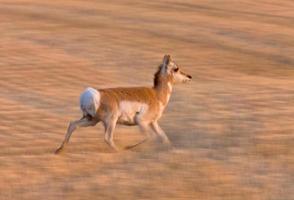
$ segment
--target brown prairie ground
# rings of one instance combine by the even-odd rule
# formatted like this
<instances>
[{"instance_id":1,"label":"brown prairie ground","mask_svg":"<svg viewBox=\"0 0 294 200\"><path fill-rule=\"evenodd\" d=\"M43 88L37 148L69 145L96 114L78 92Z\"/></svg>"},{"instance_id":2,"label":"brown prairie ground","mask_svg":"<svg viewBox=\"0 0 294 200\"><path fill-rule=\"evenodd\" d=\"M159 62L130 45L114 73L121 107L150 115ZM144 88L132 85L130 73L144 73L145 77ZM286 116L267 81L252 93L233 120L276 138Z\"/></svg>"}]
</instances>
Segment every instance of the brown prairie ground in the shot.
<instances>
[{"instance_id":1,"label":"brown prairie ground","mask_svg":"<svg viewBox=\"0 0 294 200\"><path fill-rule=\"evenodd\" d=\"M207 0L183 1L177 0L143 1L121 0L110 1L78 0L46 1L30 0L1 0L0 5L0 176L0 199L49 199L198 199L219 200L258 199L287 200L294 199L294 78L294 4L292 0L240 0ZM80 117L78 102L80 92L87 86L100 87L151 85L153 74L165 53L171 54L184 70L195 78L190 84L176 86L170 103L161 121L161 125L173 143L173 148L161 147L159 142L146 143L132 150L124 150L114 154L104 142L103 129L101 125L76 131L67 149L60 155L52 154L63 138L69 121ZM117 127L115 141L121 149L142 139L136 127Z\"/></svg>"}]
</instances>

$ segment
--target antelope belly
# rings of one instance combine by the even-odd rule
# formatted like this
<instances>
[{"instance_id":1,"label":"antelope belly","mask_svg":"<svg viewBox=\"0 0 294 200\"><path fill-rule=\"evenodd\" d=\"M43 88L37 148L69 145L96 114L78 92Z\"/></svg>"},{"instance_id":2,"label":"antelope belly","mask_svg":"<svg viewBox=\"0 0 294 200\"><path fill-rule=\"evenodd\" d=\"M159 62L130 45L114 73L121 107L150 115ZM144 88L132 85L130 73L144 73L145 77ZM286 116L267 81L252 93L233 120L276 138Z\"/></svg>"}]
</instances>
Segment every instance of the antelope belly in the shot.
<instances>
[{"instance_id":1,"label":"antelope belly","mask_svg":"<svg viewBox=\"0 0 294 200\"><path fill-rule=\"evenodd\" d=\"M130 101L123 101L119 103L120 115L118 121L119 124L130 125L136 125L136 117L144 114L148 109L148 105L143 103Z\"/></svg>"}]
</instances>

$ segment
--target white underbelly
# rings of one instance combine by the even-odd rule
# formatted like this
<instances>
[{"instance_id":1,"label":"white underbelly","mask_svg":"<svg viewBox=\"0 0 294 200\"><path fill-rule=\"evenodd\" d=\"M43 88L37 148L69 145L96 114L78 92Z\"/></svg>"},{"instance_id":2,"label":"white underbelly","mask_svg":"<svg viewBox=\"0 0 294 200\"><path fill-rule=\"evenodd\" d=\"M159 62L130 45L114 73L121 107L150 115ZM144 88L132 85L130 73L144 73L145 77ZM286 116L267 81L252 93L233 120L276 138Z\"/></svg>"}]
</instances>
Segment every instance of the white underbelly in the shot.
<instances>
[{"instance_id":1,"label":"white underbelly","mask_svg":"<svg viewBox=\"0 0 294 200\"><path fill-rule=\"evenodd\" d=\"M130 125L136 125L137 123L137 118L145 114L148 110L148 106L147 104L133 101L121 101L119 105L119 110L120 116L119 114L118 122L119 124Z\"/></svg>"}]
</instances>

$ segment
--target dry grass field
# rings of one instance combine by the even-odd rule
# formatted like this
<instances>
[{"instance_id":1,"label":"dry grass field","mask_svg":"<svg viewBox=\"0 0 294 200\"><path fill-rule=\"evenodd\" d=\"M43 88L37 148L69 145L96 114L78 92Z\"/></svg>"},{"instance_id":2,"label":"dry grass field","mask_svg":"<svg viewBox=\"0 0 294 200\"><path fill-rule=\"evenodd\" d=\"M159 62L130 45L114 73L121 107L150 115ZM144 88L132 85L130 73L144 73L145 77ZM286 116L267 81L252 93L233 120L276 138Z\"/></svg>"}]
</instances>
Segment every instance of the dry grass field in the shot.
<instances>
[{"instance_id":1,"label":"dry grass field","mask_svg":"<svg viewBox=\"0 0 294 200\"><path fill-rule=\"evenodd\" d=\"M290 0L239 0L189 0L185 1L175 0L142 1L124 0L70 0L50 1L28 0L0 0L0 200L113 199L162 199L249 200L294 200L294 2ZM116 154L105 144L102 125L78 130L73 134L70 143L62 154L55 156L54 151L62 142L69 121L81 117L78 100L81 91L88 86L99 88L107 87L152 85L153 75L165 53L170 53L184 71L193 76L193 82L176 86L170 102L160 123L174 145L170 148L162 146L160 142L149 142L130 150L124 148L141 140L142 136L136 127L117 126L115 140L121 151Z\"/></svg>"}]
</instances>

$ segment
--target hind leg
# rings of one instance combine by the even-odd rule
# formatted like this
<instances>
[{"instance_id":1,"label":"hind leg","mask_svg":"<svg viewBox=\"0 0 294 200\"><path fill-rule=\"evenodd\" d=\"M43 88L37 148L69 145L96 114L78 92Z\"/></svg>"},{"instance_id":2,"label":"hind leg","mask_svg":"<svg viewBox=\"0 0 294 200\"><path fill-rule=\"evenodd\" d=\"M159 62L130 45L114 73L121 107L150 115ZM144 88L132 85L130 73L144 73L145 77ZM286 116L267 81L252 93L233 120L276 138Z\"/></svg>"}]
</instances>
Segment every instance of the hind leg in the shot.
<instances>
[{"instance_id":1,"label":"hind leg","mask_svg":"<svg viewBox=\"0 0 294 200\"><path fill-rule=\"evenodd\" d=\"M113 116L109 118L110 119L106 121L108 122L104 122L105 134L105 138L104 138L106 143L110 146L116 151L118 151L118 149L114 143L113 140L114 134L114 130L116 126L117 121L117 117Z\"/></svg>"},{"instance_id":2,"label":"hind leg","mask_svg":"<svg viewBox=\"0 0 294 200\"><path fill-rule=\"evenodd\" d=\"M71 122L70 123L68 127L67 132L65 136L64 140L61 145L55 152L56 154L62 151L65 145L68 143L71 136L73 132L74 131L79 127L84 127L93 126L97 124L99 122L96 120L90 119L86 117L83 117L79 120L78 120Z\"/></svg>"}]
</instances>

